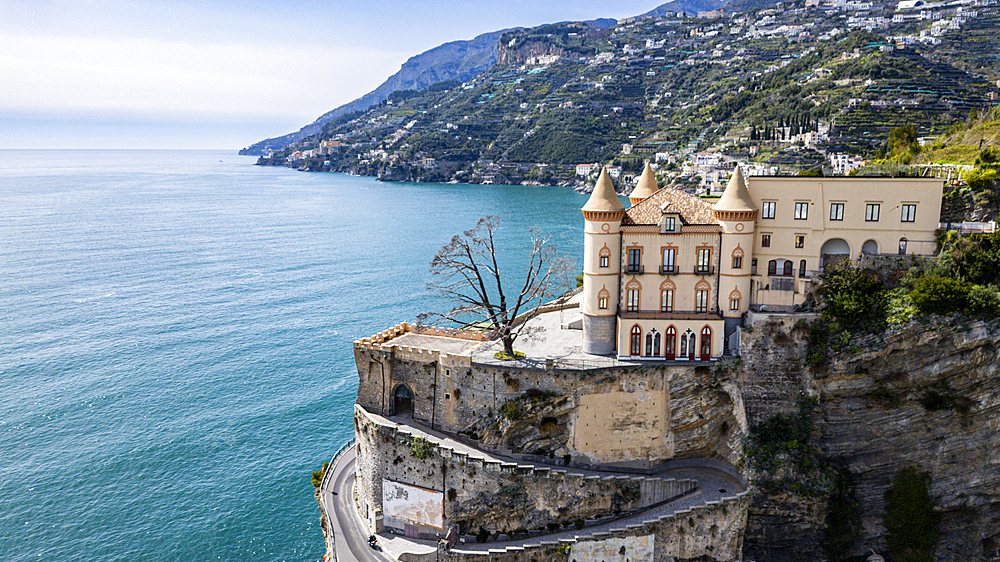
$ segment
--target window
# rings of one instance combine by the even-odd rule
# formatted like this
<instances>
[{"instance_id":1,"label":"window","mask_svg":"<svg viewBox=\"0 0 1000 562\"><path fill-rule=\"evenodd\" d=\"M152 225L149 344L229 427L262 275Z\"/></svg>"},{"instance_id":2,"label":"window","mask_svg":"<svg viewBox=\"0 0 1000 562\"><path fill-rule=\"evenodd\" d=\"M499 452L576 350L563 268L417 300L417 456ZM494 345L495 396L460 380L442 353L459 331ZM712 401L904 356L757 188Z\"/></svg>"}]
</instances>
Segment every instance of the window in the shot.
<instances>
[{"instance_id":1,"label":"window","mask_svg":"<svg viewBox=\"0 0 1000 562\"><path fill-rule=\"evenodd\" d=\"M768 275L771 276L776 275L777 264L777 260L770 260L768 263Z\"/></svg>"},{"instance_id":2,"label":"window","mask_svg":"<svg viewBox=\"0 0 1000 562\"><path fill-rule=\"evenodd\" d=\"M646 335L646 356L655 357L660 355L660 349L661 337L657 330L653 329Z\"/></svg>"},{"instance_id":3,"label":"window","mask_svg":"<svg viewBox=\"0 0 1000 562\"><path fill-rule=\"evenodd\" d=\"M630 355L635 356L639 356L641 349L641 329L637 324L631 329L630 340Z\"/></svg>"},{"instance_id":4,"label":"window","mask_svg":"<svg viewBox=\"0 0 1000 562\"><path fill-rule=\"evenodd\" d=\"M757 258L752 258L751 265L751 274L756 276L757 272Z\"/></svg>"},{"instance_id":5,"label":"window","mask_svg":"<svg viewBox=\"0 0 1000 562\"><path fill-rule=\"evenodd\" d=\"M775 219L775 212L776 202L772 201L764 201L763 206L761 218L766 219Z\"/></svg>"},{"instance_id":6,"label":"window","mask_svg":"<svg viewBox=\"0 0 1000 562\"><path fill-rule=\"evenodd\" d=\"M661 292L661 312L673 312L673 300L674 291L671 289L662 289Z\"/></svg>"},{"instance_id":7,"label":"window","mask_svg":"<svg viewBox=\"0 0 1000 562\"><path fill-rule=\"evenodd\" d=\"M732 298L730 301L730 310L733 311L738 311L740 308L740 299L738 298Z\"/></svg>"},{"instance_id":8,"label":"window","mask_svg":"<svg viewBox=\"0 0 1000 562\"><path fill-rule=\"evenodd\" d=\"M676 342L676 331L675 327L671 325L667 329L665 336L664 347L665 355L668 360L672 360L675 358Z\"/></svg>"},{"instance_id":9,"label":"window","mask_svg":"<svg viewBox=\"0 0 1000 562\"><path fill-rule=\"evenodd\" d=\"M796 220L806 220L808 217L808 210L809 202L796 202L794 206L794 214L793 218Z\"/></svg>"},{"instance_id":10,"label":"window","mask_svg":"<svg viewBox=\"0 0 1000 562\"><path fill-rule=\"evenodd\" d=\"M867 203L866 206L866 211L865 220L869 222L875 222L879 221L880 209L880 204L876 203Z\"/></svg>"},{"instance_id":11,"label":"window","mask_svg":"<svg viewBox=\"0 0 1000 562\"><path fill-rule=\"evenodd\" d=\"M830 221L842 221L844 216L844 211L845 203L832 203L830 211Z\"/></svg>"},{"instance_id":12,"label":"window","mask_svg":"<svg viewBox=\"0 0 1000 562\"><path fill-rule=\"evenodd\" d=\"M793 263L789 260L785 260L783 266L783 276L791 276L793 268Z\"/></svg>"},{"instance_id":13,"label":"window","mask_svg":"<svg viewBox=\"0 0 1000 562\"><path fill-rule=\"evenodd\" d=\"M675 256L676 248L664 248L662 251L662 264L661 273L667 274L671 273L675 273Z\"/></svg>"},{"instance_id":14,"label":"window","mask_svg":"<svg viewBox=\"0 0 1000 562\"><path fill-rule=\"evenodd\" d=\"M916 204L902 204L901 222L915 222Z\"/></svg>"},{"instance_id":15,"label":"window","mask_svg":"<svg viewBox=\"0 0 1000 562\"><path fill-rule=\"evenodd\" d=\"M711 259L711 248L699 248L697 251L697 258L696 273L711 273L711 269L710 265Z\"/></svg>"},{"instance_id":16,"label":"window","mask_svg":"<svg viewBox=\"0 0 1000 562\"><path fill-rule=\"evenodd\" d=\"M599 261L599 266L602 268L608 268L609 266L609 256L600 256Z\"/></svg>"},{"instance_id":17,"label":"window","mask_svg":"<svg viewBox=\"0 0 1000 562\"><path fill-rule=\"evenodd\" d=\"M674 232L676 224L676 217L665 217L665 226L664 228L665 232Z\"/></svg>"},{"instance_id":18,"label":"window","mask_svg":"<svg viewBox=\"0 0 1000 562\"><path fill-rule=\"evenodd\" d=\"M761 237L761 246L767 248L765 247L770 247L771 238L771 234L762 234Z\"/></svg>"},{"instance_id":19,"label":"window","mask_svg":"<svg viewBox=\"0 0 1000 562\"><path fill-rule=\"evenodd\" d=\"M636 289L627 289L627 311L634 312L639 310L639 303L640 289L634 288Z\"/></svg>"},{"instance_id":20,"label":"window","mask_svg":"<svg viewBox=\"0 0 1000 562\"><path fill-rule=\"evenodd\" d=\"M598 301L599 299L599 309L604 310L608 309L608 297L603 295L600 295Z\"/></svg>"},{"instance_id":21,"label":"window","mask_svg":"<svg viewBox=\"0 0 1000 562\"><path fill-rule=\"evenodd\" d=\"M696 290L696 308L695 312L703 313L708 311L708 290Z\"/></svg>"},{"instance_id":22,"label":"window","mask_svg":"<svg viewBox=\"0 0 1000 562\"><path fill-rule=\"evenodd\" d=\"M732 259L732 268L735 269L741 269L742 267L742 256L734 256Z\"/></svg>"},{"instance_id":23,"label":"window","mask_svg":"<svg viewBox=\"0 0 1000 562\"><path fill-rule=\"evenodd\" d=\"M805 236L803 235L795 235L795 248L804 248L804 240Z\"/></svg>"},{"instance_id":24,"label":"window","mask_svg":"<svg viewBox=\"0 0 1000 562\"><path fill-rule=\"evenodd\" d=\"M807 269L806 271L807 264L806 260L801 260L799 266L799 277L801 278L803 277L807 277Z\"/></svg>"},{"instance_id":25,"label":"window","mask_svg":"<svg viewBox=\"0 0 1000 562\"><path fill-rule=\"evenodd\" d=\"M907 238L903 237L899 241L898 251L899 255L904 255L906 254L907 244Z\"/></svg>"},{"instance_id":26,"label":"window","mask_svg":"<svg viewBox=\"0 0 1000 562\"><path fill-rule=\"evenodd\" d=\"M642 273L641 262L641 248L628 248L628 260L627 273Z\"/></svg>"}]
</instances>

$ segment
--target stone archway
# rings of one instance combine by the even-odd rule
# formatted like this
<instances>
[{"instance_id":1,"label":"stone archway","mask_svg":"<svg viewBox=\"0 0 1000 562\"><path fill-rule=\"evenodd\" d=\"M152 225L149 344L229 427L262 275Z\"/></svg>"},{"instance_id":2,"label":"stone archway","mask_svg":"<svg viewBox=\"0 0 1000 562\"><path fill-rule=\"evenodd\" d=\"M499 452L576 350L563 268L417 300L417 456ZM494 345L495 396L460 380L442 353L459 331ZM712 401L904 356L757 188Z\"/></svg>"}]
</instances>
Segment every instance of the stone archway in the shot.
<instances>
[{"instance_id":1,"label":"stone archway","mask_svg":"<svg viewBox=\"0 0 1000 562\"><path fill-rule=\"evenodd\" d=\"M820 262L823 270L824 270L850 258L851 251L850 246L845 240L838 238L833 238L828 240L822 245L820 253Z\"/></svg>"},{"instance_id":2,"label":"stone archway","mask_svg":"<svg viewBox=\"0 0 1000 562\"><path fill-rule=\"evenodd\" d=\"M861 250L863 254L870 254L874 255L879 253L878 243L874 240L867 240L863 245Z\"/></svg>"},{"instance_id":3,"label":"stone archway","mask_svg":"<svg viewBox=\"0 0 1000 562\"><path fill-rule=\"evenodd\" d=\"M413 412L413 392L407 384L401 383L394 388L393 395L393 415L407 415L412 416Z\"/></svg>"}]
</instances>

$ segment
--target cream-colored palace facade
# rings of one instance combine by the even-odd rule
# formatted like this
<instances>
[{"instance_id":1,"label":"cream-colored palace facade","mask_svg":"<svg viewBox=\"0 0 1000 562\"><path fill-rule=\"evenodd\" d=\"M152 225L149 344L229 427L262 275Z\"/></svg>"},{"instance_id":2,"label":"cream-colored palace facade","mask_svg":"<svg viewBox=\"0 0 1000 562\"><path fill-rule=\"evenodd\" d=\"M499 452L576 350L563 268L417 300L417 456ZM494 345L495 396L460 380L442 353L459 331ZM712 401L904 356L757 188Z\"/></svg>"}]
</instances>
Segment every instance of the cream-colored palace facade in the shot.
<instances>
[{"instance_id":1,"label":"cream-colored palace facade","mask_svg":"<svg viewBox=\"0 0 1000 562\"><path fill-rule=\"evenodd\" d=\"M943 183L941 179L849 177L745 177L737 167L722 197L713 203L670 188L659 189L648 163L625 209L604 170L583 210L584 224L583 351L593 354L635 358L706 361L723 355L724 340L734 333L749 310L791 311L818 285L817 274L834 260L855 259L864 254L931 255L936 251L935 234L939 221Z\"/></svg>"}]
</instances>

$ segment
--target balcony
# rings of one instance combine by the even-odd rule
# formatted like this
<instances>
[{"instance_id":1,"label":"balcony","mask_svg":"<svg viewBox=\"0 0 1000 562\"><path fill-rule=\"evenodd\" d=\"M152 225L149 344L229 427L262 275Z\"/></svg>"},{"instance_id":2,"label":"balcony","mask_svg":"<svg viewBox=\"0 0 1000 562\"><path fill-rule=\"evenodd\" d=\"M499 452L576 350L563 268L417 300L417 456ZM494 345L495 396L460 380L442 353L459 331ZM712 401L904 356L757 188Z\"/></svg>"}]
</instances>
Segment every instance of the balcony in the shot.
<instances>
[{"instance_id":1,"label":"balcony","mask_svg":"<svg viewBox=\"0 0 1000 562\"><path fill-rule=\"evenodd\" d=\"M637 264L628 264L625 273L628 274L644 274L644 266Z\"/></svg>"},{"instance_id":2,"label":"balcony","mask_svg":"<svg viewBox=\"0 0 1000 562\"><path fill-rule=\"evenodd\" d=\"M660 275L675 275L679 273L679 268L673 265L660 265Z\"/></svg>"},{"instance_id":3,"label":"balcony","mask_svg":"<svg viewBox=\"0 0 1000 562\"><path fill-rule=\"evenodd\" d=\"M697 275L710 275L714 274L714 266L695 265L693 273Z\"/></svg>"}]
</instances>

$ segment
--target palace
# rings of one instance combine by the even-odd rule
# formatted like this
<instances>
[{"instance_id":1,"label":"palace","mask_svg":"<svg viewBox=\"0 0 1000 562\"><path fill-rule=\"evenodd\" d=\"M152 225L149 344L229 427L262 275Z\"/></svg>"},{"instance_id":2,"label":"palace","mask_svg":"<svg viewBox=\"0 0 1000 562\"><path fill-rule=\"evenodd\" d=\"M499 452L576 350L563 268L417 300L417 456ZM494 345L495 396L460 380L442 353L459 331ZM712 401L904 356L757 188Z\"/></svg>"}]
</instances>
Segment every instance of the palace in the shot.
<instances>
[{"instance_id":1,"label":"palace","mask_svg":"<svg viewBox=\"0 0 1000 562\"><path fill-rule=\"evenodd\" d=\"M843 260L859 261L865 256L933 255L936 251L935 232L939 221L943 183L941 179L850 177L744 177L738 166L721 197L714 203L670 188L659 189L648 162L626 209L615 192L610 178L604 170L583 210L584 224L583 351L591 354L646 359L707 361L723 355L748 311L793 311L811 300L823 269Z\"/></svg>"}]
</instances>

